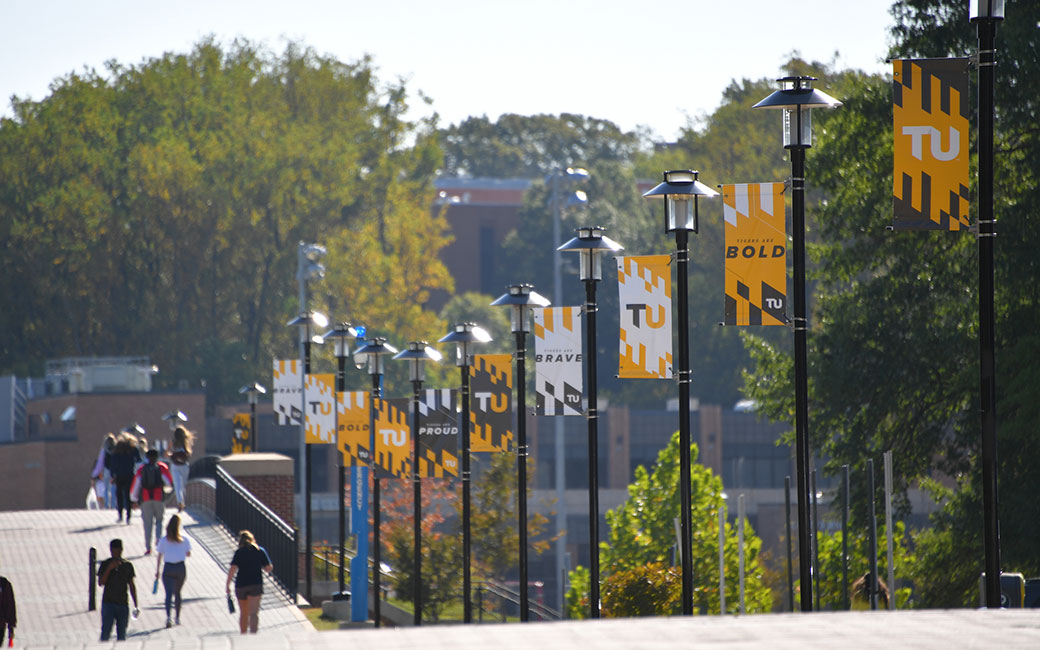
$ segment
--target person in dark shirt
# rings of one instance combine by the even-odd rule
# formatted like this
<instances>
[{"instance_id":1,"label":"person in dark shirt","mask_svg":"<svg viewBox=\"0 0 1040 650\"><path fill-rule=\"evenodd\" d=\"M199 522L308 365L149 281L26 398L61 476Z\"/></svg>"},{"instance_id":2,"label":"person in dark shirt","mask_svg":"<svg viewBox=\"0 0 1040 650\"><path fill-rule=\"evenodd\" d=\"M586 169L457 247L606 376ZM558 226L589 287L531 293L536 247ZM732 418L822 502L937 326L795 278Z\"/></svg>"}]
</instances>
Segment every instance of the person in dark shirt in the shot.
<instances>
[{"instance_id":1,"label":"person in dark shirt","mask_svg":"<svg viewBox=\"0 0 1040 650\"><path fill-rule=\"evenodd\" d=\"M13 644L14 632L17 622L16 602L13 587L6 577L0 576L0 645L2 645L5 631L7 632L7 636L9 643Z\"/></svg>"},{"instance_id":2,"label":"person in dark shirt","mask_svg":"<svg viewBox=\"0 0 1040 650\"><path fill-rule=\"evenodd\" d=\"M123 546L122 540L117 538L110 541L111 557L102 562L98 571L98 584L104 587L101 610L101 641L109 641L113 623L115 623L117 632L117 640L125 640L129 614L127 593L128 589L133 600L135 613L138 609L137 591L134 580L135 572L132 564L122 558Z\"/></svg>"},{"instance_id":3,"label":"person in dark shirt","mask_svg":"<svg viewBox=\"0 0 1040 650\"><path fill-rule=\"evenodd\" d=\"M229 568L226 585L226 591L229 596L231 583L235 578L236 596L239 603L240 619L239 623L241 634L256 633L258 628L258 615L263 589L263 572L271 573L273 567L266 550L256 544L255 539L250 531L244 529L239 536L239 547L233 557Z\"/></svg>"}]
</instances>

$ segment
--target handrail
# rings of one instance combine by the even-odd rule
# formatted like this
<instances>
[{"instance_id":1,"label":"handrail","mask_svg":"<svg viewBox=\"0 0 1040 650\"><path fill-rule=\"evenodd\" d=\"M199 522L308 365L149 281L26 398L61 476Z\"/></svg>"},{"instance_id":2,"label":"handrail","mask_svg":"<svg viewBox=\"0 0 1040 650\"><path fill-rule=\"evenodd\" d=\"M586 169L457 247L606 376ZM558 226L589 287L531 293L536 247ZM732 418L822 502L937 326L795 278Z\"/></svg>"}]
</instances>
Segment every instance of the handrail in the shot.
<instances>
[{"instance_id":1,"label":"handrail","mask_svg":"<svg viewBox=\"0 0 1040 650\"><path fill-rule=\"evenodd\" d=\"M254 496L225 470L217 464L214 475L216 486L216 517L234 537L242 530L250 530L268 553L273 565L272 577L277 585L295 602L297 598L298 572L298 531L287 523Z\"/></svg>"},{"instance_id":2,"label":"handrail","mask_svg":"<svg viewBox=\"0 0 1040 650\"><path fill-rule=\"evenodd\" d=\"M477 582L476 585L477 589L485 591L505 601L520 606L520 596L519 592L499 583L491 581ZM542 620L549 621L562 619L561 613L551 608L545 606L533 601L529 601L529 611L533 614L538 616Z\"/></svg>"}]
</instances>

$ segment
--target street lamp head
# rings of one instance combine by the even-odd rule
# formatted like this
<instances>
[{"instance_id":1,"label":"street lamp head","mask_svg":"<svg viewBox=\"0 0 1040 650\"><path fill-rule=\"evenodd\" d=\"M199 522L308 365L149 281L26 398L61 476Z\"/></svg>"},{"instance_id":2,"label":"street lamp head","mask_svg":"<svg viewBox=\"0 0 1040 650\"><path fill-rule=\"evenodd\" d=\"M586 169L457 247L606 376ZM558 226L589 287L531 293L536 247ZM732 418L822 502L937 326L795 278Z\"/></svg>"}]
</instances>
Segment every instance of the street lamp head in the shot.
<instances>
[{"instance_id":1,"label":"street lamp head","mask_svg":"<svg viewBox=\"0 0 1040 650\"><path fill-rule=\"evenodd\" d=\"M122 432L137 436L143 436L146 432L144 428L138 423L135 422L130 425L124 428Z\"/></svg>"},{"instance_id":2,"label":"street lamp head","mask_svg":"<svg viewBox=\"0 0 1040 650\"><path fill-rule=\"evenodd\" d=\"M600 281L602 277L601 261L604 254L623 250L622 246L604 235L605 229L596 225L591 227L583 227L576 229L577 236L558 247L557 251L577 251L580 255L580 279L584 281Z\"/></svg>"},{"instance_id":3,"label":"street lamp head","mask_svg":"<svg viewBox=\"0 0 1040 650\"><path fill-rule=\"evenodd\" d=\"M300 241L298 247L298 258L297 279L303 281L309 281L323 278L325 273L325 267L320 262L327 252L325 247L318 244L310 244Z\"/></svg>"},{"instance_id":4,"label":"street lamp head","mask_svg":"<svg viewBox=\"0 0 1040 650\"><path fill-rule=\"evenodd\" d=\"M358 369L363 369L367 363L369 375L382 375L385 371L385 364L384 357L389 354L395 354L399 351L392 346L386 343L386 338L382 337L375 337L366 341L360 348L356 349L353 356L355 365Z\"/></svg>"},{"instance_id":5,"label":"street lamp head","mask_svg":"<svg viewBox=\"0 0 1040 650\"><path fill-rule=\"evenodd\" d=\"M565 169L565 174L568 179L580 181L589 179L590 173L584 168L579 167L575 168L569 167Z\"/></svg>"},{"instance_id":6,"label":"street lamp head","mask_svg":"<svg viewBox=\"0 0 1040 650\"><path fill-rule=\"evenodd\" d=\"M264 394L267 392L265 387L257 382L252 382L252 383L242 387L239 392L248 396L248 400L251 405L255 405L257 403L259 395Z\"/></svg>"},{"instance_id":7,"label":"street lamp head","mask_svg":"<svg viewBox=\"0 0 1040 650\"><path fill-rule=\"evenodd\" d=\"M183 423L186 423L188 420L187 416L182 412L177 409L163 415L161 420L168 421L171 431L175 430L179 426Z\"/></svg>"},{"instance_id":8,"label":"street lamp head","mask_svg":"<svg viewBox=\"0 0 1040 650\"><path fill-rule=\"evenodd\" d=\"M969 0L969 14L971 22L986 20L995 21L999 21L1004 19L1005 0Z\"/></svg>"},{"instance_id":9,"label":"street lamp head","mask_svg":"<svg viewBox=\"0 0 1040 650\"><path fill-rule=\"evenodd\" d=\"M491 306L511 306L511 328L514 333L526 333L530 331L530 325L526 315L531 307L543 307L551 304L548 299L533 291L533 285L524 283L508 285L508 292L504 294L491 303Z\"/></svg>"},{"instance_id":10,"label":"street lamp head","mask_svg":"<svg viewBox=\"0 0 1040 650\"><path fill-rule=\"evenodd\" d=\"M404 360L409 362L409 379L412 383L425 381L425 365L427 361L440 362L443 354L428 345L426 341L414 341L409 343L408 349L400 352L392 358L396 360Z\"/></svg>"},{"instance_id":11,"label":"street lamp head","mask_svg":"<svg viewBox=\"0 0 1040 650\"><path fill-rule=\"evenodd\" d=\"M692 170L672 170L664 172L664 181L644 194L644 198L664 197L666 233L680 230L698 232L698 197L716 197L719 193L697 180L699 172Z\"/></svg>"},{"instance_id":12,"label":"street lamp head","mask_svg":"<svg viewBox=\"0 0 1040 650\"><path fill-rule=\"evenodd\" d=\"M308 342L320 344L324 343L322 337L315 334L315 330L327 327L328 323L327 317L319 312L311 311L300 315L286 324L290 326L295 326L299 328L301 342Z\"/></svg>"},{"instance_id":13,"label":"street lamp head","mask_svg":"<svg viewBox=\"0 0 1040 650\"><path fill-rule=\"evenodd\" d=\"M349 356L349 348L348 339L353 338L358 338L357 331L350 323L342 322L323 334L322 338L325 343L332 341L334 344L334 354L337 359L345 358Z\"/></svg>"},{"instance_id":14,"label":"street lamp head","mask_svg":"<svg viewBox=\"0 0 1040 650\"><path fill-rule=\"evenodd\" d=\"M456 365L463 368L469 366L470 346L475 343L484 343L489 342L493 339L487 331L471 322L457 323L451 331L437 342L452 342L456 344Z\"/></svg>"},{"instance_id":15,"label":"street lamp head","mask_svg":"<svg viewBox=\"0 0 1040 650\"><path fill-rule=\"evenodd\" d=\"M568 195L565 207L586 206L588 202L587 194L582 190L575 190Z\"/></svg>"},{"instance_id":16,"label":"street lamp head","mask_svg":"<svg viewBox=\"0 0 1040 650\"><path fill-rule=\"evenodd\" d=\"M807 148L812 146L811 111L812 107L831 108L841 106L842 102L819 90L812 87L812 83L816 78L808 76L792 76L778 79L782 87L752 107L783 109L784 148Z\"/></svg>"}]
</instances>

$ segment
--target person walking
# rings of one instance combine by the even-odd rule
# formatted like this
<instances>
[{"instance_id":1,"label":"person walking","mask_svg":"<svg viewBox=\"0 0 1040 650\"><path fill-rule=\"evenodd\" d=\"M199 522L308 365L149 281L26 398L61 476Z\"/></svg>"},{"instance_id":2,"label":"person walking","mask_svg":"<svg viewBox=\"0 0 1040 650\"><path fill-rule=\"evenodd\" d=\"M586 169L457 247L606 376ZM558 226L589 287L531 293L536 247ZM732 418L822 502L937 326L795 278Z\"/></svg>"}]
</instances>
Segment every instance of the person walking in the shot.
<instances>
[{"instance_id":1,"label":"person walking","mask_svg":"<svg viewBox=\"0 0 1040 650\"><path fill-rule=\"evenodd\" d=\"M180 516L175 514L170 519L167 525L166 534L156 545L157 554L156 579L160 577L160 567L162 567L162 578L165 594L166 628L170 628L175 623L180 626L180 618L182 602L181 590L186 579L185 559L191 555L191 546L190 541L182 536L180 528ZM171 619L171 603L174 607L175 619Z\"/></svg>"},{"instance_id":2,"label":"person walking","mask_svg":"<svg viewBox=\"0 0 1040 650\"><path fill-rule=\"evenodd\" d=\"M154 525L156 542L161 536L164 512L164 487L172 486L172 478L166 464L158 461L159 451L151 449L146 452L146 463L139 468L135 474L131 490L131 500L139 505L143 521L146 555L151 555L152 530Z\"/></svg>"},{"instance_id":3,"label":"person walking","mask_svg":"<svg viewBox=\"0 0 1040 650\"><path fill-rule=\"evenodd\" d=\"M118 439L113 453L108 457L110 464L111 483L115 489L117 512L117 523L123 522L123 509L126 513L126 524L130 525L131 515L131 507L130 492L134 474L134 465L137 457L136 444L136 438L124 432Z\"/></svg>"},{"instance_id":4,"label":"person walking","mask_svg":"<svg viewBox=\"0 0 1040 650\"><path fill-rule=\"evenodd\" d=\"M91 476L95 482L95 494L102 504L103 509L112 509L114 505L114 497L115 491L111 479L111 473L108 467L110 463L109 458L115 447L116 440L113 434L109 433L102 442Z\"/></svg>"},{"instance_id":5,"label":"person walking","mask_svg":"<svg viewBox=\"0 0 1040 650\"><path fill-rule=\"evenodd\" d=\"M128 590L133 600L135 618L138 611L138 601L135 583L135 572L132 563L122 558L123 544L121 539L117 538L110 541L111 557L102 562L98 571L98 584L104 587L101 609L101 641L109 641L113 624L116 626L117 640L122 641L126 640L126 630L130 613L127 595Z\"/></svg>"},{"instance_id":6,"label":"person walking","mask_svg":"<svg viewBox=\"0 0 1040 650\"><path fill-rule=\"evenodd\" d=\"M9 644L13 644L14 630L17 624L17 617L16 604L14 592L12 585L6 577L0 576L0 646L2 646L6 630Z\"/></svg>"},{"instance_id":7,"label":"person walking","mask_svg":"<svg viewBox=\"0 0 1040 650\"><path fill-rule=\"evenodd\" d=\"M242 530L239 536L239 547L232 559L227 576L226 593L230 596L231 581L235 580L235 592L239 605L240 618L239 625L241 634L256 633L258 628L258 616L263 590L263 572L271 573L273 567L265 549L257 545L253 534L247 530Z\"/></svg>"},{"instance_id":8,"label":"person walking","mask_svg":"<svg viewBox=\"0 0 1040 650\"><path fill-rule=\"evenodd\" d=\"M185 491L190 469L190 459L195 435L183 427L177 427L173 434L172 448L168 453L171 462L170 467L173 478L174 493L178 504L178 512L184 511L185 503Z\"/></svg>"}]
</instances>

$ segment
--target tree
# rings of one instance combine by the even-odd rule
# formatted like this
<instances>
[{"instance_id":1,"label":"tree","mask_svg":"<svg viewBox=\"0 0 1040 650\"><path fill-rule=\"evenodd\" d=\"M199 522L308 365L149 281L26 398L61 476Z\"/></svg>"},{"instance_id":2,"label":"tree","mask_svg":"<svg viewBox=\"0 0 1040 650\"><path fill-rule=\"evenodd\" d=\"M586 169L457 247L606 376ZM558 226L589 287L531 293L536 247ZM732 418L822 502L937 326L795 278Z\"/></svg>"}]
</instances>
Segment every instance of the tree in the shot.
<instances>
[{"instance_id":1,"label":"tree","mask_svg":"<svg viewBox=\"0 0 1040 650\"><path fill-rule=\"evenodd\" d=\"M635 479L628 487L629 499L605 515L611 532L600 547L601 580L605 583L601 595L604 612L631 614L647 612L653 602L653 613L663 615L681 611L680 594L675 592L676 569L671 566L675 534L674 522L680 515L678 436L677 432L661 452L651 474L642 465L636 469ZM718 583L718 513L722 505L722 482L709 469L696 463L697 447L691 444L691 491L694 607L718 613L720 606ZM745 604L747 612L765 612L771 609L772 595L764 583L759 557L761 542L749 524L745 524ZM739 557L736 528L727 522L723 548L727 575L726 588L727 611L736 611L739 595L737 580ZM588 611L588 580L582 583L579 571L571 571L568 597L569 618L584 618Z\"/></svg>"}]
</instances>

